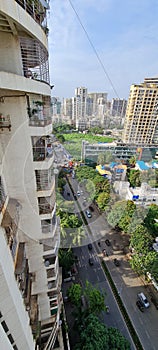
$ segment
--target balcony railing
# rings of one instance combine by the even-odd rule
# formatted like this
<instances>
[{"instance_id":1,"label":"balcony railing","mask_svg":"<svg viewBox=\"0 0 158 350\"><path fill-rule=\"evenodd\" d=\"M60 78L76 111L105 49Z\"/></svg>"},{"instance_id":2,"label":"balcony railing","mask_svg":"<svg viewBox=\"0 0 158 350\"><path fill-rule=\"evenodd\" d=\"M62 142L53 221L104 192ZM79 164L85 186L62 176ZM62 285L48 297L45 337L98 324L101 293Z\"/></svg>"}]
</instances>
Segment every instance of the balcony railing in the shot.
<instances>
[{"instance_id":1,"label":"balcony railing","mask_svg":"<svg viewBox=\"0 0 158 350\"><path fill-rule=\"evenodd\" d=\"M46 203L47 204L43 203L41 204L39 204L39 212L40 216L42 214L48 214L52 212L54 208L54 205Z\"/></svg>"},{"instance_id":2,"label":"balcony railing","mask_svg":"<svg viewBox=\"0 0 158 350\"><path fill-rule=\"evenodd\" d=\"M29 126L44 127L48 125L52 124L52 119L51 117L47 117L43 116L44 117L40 118L37 116L31 116L33 117L29 118Z\"/></svg>"},{"instance_id":3,"label":"balcony railing","mask_svg":"<svg viewBox=\"0 0 158 350\"><path fill-rule=\"evenodd\" d=\"M20 37L21 54L23 67L24 77L45 82L49 84L50 84L49 75L48 50L47 52L47 50L39 41L31 38L24 37Z\"/></svg>"},{"instance_id":4,"label":"balcony railing","mask_svg":"<svg viewBox=\"0 0 158 350\"><path fill-rule=\"evenodd\" d=\"M44 0L43 2L39 0L34 1L26 0L15 0L35 21L44 29L46 26L46 9L49 9L49 5L47 1ZM45 27L43 24L45 20ZM42 5L45 4L45 6Z\"/></svg>"},{"instance_id":5,"label":"balcony railing","mask_svg":"<svg viewBox=\"0 0 158 350\"><path fill-rule=\"evenodd\" d=\"M46 267L49 267L50 265L54 265L56 260L56 256L52 256L48 255L50 256L46 255L48 256L44 256L44 263Z\"/></svg>"},{"instance_id":6,"label":"balcony railing","mask_svg":"<svg viewBox=\"0 0 158 350\"><path fill-rule=\"evenodd\" d=\"M0 211L2 211L2 209L6 200L7 196L6 196L2 182L1 176L0 178Z\"/></svg>"},{"instance_id":7,"label":"balcony railing","mask_svg":"<svg viewBox=\"0 0 158 350\"><path fill-rule=\"evenodd\" d=\"M50 190L52 187L54 183L55 186L55 179L54 172L54 168L51 167L49 170L36 170L36 177L37 191L39 191Z\"/></svg>"},{"instance_id":8,"label":"balcony railing","mask_svg":"<svg viewBox=\"0 0 158 350\"><path fill-rule=\"evenodd\" d=\"M47 147L43 146L39 147L40 146L34 146L33 149L33 161L43 161L47 158L51 158L53 154L54 150L54 148L52 147Z\"/></svg>"},{"instance_id":9,"label":"balcony railing","mask_svg":"<svg viewBox=\"0 0 158 350\"><path fill-rule=\"evenodd\" d=\"M11 130L11 123L10 116L9 115L5 116L4 117L1 113L0 116L0 129L2 130L8 128L9 130L10 132Z\"/></svg>"}]
</instances>

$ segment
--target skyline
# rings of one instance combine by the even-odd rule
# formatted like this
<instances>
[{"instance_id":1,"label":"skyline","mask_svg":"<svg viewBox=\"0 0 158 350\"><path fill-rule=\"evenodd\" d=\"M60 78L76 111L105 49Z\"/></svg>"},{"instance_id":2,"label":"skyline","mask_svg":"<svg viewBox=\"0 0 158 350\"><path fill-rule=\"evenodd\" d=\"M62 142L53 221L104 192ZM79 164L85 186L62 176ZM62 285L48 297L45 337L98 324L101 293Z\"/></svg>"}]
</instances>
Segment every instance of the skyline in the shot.
<instances>
[{"instance_id":1,"label":"skyline","mask_svg":"<svg viewBox=\"0 0 158 350\"><path fill-rule=\"evenodd\" d=\"M158 40L157 36L158 28L157 17L158 3L154 0L140 0L138 4L137 0L129 1L122 0L117 8L118 0L97 0L80 0L79 2L75 0L50 0L50 11L48 16L49 34L48 40L50 53L49 59L51 82L54 86L53 92L53 96L64 98L74 97L75 87L85 86L89 92L108 92L108 99L119 97L128 99L129 92L131 84L138 84L144 81L144 77L154 77L158 74L157 63L157 54ZM105 70L110 78L114 87L112 87L105 73Z\"/></svg>"}]
</instances>

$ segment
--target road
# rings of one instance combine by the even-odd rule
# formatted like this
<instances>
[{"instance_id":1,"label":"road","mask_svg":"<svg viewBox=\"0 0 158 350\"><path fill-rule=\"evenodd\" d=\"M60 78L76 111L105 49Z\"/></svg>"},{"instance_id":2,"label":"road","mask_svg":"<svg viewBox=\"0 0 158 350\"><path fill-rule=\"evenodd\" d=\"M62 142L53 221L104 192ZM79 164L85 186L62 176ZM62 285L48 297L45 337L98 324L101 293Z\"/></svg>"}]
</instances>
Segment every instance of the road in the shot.
<instances>
[{"instance_id":1,"label":"road","mask_svg":"<svg viewBox=\"0 0 158 350\"><path fill-rule=\"evenodd\" d=\"M95 209L91 219L87 219L92 236L88 236L88 241L94 242L99 239L101 243L100 252L96 258L96 266L98 266L97 259L101 253L102 249L106 249L108 252L108 257L104 258L113 280L131 320L142 344L144 350L157 350L158 348L157 342L158 326L158 311L152 303L150 303L150 307L143 313L137 308L136 303L137 295L141 290L147 297L150 301L150 297L147 289L141 279L134 272L130 267L129 262L125 258L125 256L122 251L122 246L125 242L122 242L119 234L112 231L106 221L105 215L100 215L97 209ZM80 263L86 262L88 252L87 251L87 247L82 247L84 253ZM82 209L86 209L83 205L84 202L85 192L78 199L79 204ZM84 272L80 272L84 281L84 274L91 277L91 273L88 268L84 268ZM76 192L78 185L77 181L70 178L71 184ZM113 262L114 256L120 260L120 266L116 267ZM92 276L94 282L101 276L93 272ZM111 243L110 247L106 247L105 240L107 237ZM119 323L116 316L114 318L116 323ZM74 206L77 206L76 202ZM77 207L76 210L80 210ZM110 315L106 315L107 318ZM96 281L100 283L103 282Z\"/></svg>"},{"instance_id":2,"label":"road","mask_svg":"<svg viewBox=\"0 0 158 350\"><path fill-rule=\"evenodd\" d=\"M104 272L101 265L101 261L98 255L94 241L94 239L90 236L86 226L84 226L85 231L86 235L85 241L86 245L79 247L74 248L74 253L78 258L77 268L78 272L78 278L83 286L85 286L87 280L94 286L95 286L101 291L106 292L105 304L109 306L110 313L102 312L101 319L108 327L114 327L120 330L120 331L129 341L131 345L131 350L135 350L135 346L123 318L116 301L111 290L109 283L107 280ZM73 196L71 190L66 183L64 194L64 198L67 200L72 200ZM78 201L74 201L74 211L79 213L78 205ZM88 261L89 257L93 257L94 265L90 266ZM88 250L87 244L91 241L93 248L92 250ZM98 214L96 211L96 217Z\"/></svg>"},{"instance_id":3,"label":"road","mask_svg":"<svg viewBox=\"0 0 158 350\"><path fill-rule=\"evenodd\" d=\"M129 341L131 345L131 350L136 349L131 338L129 332L118 307L108 282L101 266L100 261L97 255L94 245L92 251L88 250L87 246L83 246L81 247L75 248L75 255L77 255L79 260L77 264L77 267L81 282L84 287L87 280L95 287L96 287L102 292L106 292L105 304L109 306L109 314L102 312L101 319L108 327L114 327L120 330L120 331ZM90 266L88 261L89 257L93 257L94 265Z\"/></svg>"}]
</instances>

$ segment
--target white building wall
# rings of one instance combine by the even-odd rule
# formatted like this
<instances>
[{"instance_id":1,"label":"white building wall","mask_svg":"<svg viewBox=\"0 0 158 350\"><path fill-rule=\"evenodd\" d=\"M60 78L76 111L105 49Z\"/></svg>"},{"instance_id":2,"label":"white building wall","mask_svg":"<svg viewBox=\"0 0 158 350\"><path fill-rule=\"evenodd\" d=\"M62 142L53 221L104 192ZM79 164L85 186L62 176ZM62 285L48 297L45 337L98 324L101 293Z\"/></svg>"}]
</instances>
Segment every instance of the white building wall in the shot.
<instances>
[{"instance_id":1,"label":"white building wall","mask_svg":"<svg viewBox=\"0 0 158 350\"><path fill-rule=\"evenodd\" d=\"M34 344L32 335L29 323L29 318L26 310L24 313L24 307L23 300L14 277L14 270L13 261L11 256L10 251L6 243L4 231L0 226L0 291L1 289L0 295L0 299L1 311L2 315L5 315L5 321L14 340L18 348L22 350L34 350ZM9 350L10 346L4 349Z\"/></svg>"}]
</instances>

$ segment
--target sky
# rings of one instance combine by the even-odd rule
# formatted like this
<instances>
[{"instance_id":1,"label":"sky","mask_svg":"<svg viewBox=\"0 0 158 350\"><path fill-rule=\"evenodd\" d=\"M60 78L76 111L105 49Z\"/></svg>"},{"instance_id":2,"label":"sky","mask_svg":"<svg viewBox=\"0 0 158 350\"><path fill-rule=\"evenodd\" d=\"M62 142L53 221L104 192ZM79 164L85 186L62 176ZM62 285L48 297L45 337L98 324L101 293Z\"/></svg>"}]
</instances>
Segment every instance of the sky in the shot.
<instances>
[{"instance_id":1,"label":"sky","mask_svg":"<svg viewBox=\"0 0 158 350\"><path fill-rule=\"evenodd\" d=\"M129 92L131 84L142 83L145 77L154 77L158 75L158 0L152 0L50 0L50 9L48 15L49 35L48 39L49 45L49 61L51 85L55 85L52 91L53 96L61 98L69 98L75 96L75 88L83 86L87 88L89 92L107 92L109 100L116 97L128 99Z\"/></svg>"}]
</instances>

